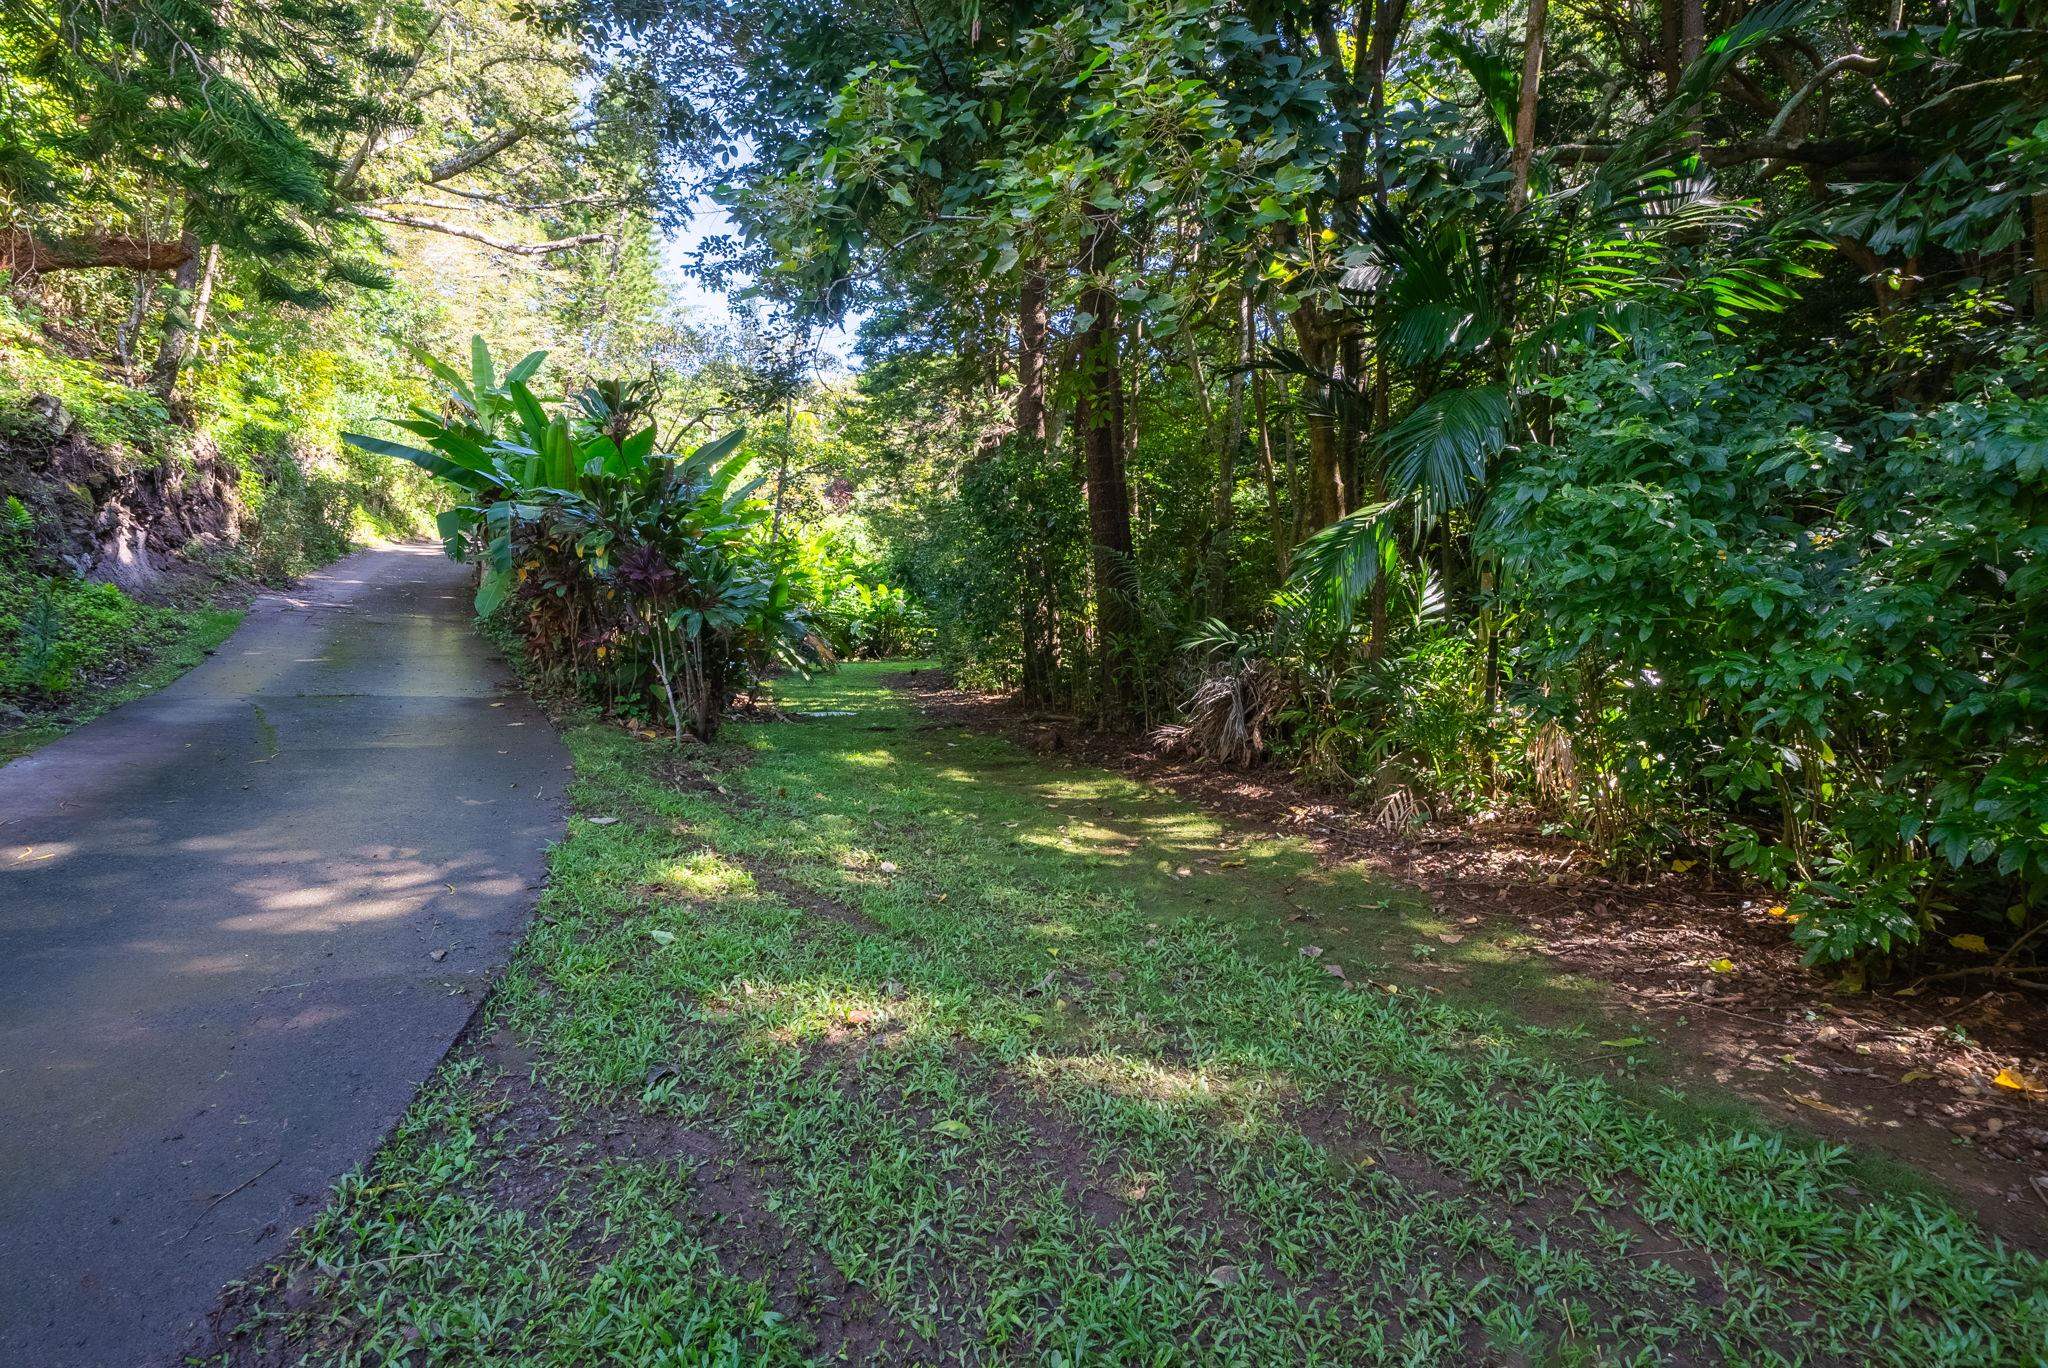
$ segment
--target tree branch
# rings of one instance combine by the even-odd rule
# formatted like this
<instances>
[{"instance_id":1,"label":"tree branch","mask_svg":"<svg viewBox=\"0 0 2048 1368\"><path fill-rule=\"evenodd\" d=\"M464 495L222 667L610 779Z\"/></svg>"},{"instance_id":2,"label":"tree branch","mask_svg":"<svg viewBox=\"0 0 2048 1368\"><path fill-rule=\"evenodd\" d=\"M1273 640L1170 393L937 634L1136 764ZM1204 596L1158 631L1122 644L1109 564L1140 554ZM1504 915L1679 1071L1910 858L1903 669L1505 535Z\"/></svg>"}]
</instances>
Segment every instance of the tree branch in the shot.
<instances>
[{"instance_id":1,"label":"tree branch","mask_svg":"<svg viewBox=\"0 0 2048 1368\"><path fill-rule=\"evenodd\" d=\"M1903 178L1916 174L1924 167L1921 159L1905 151L1842 141L1797 144L1774 141L1752 141L1701 147L1697 151L1711 166L1724 167L1767 161L1777 161L1839 172L1856 179L1882 179ZM1595 164L1605 161L1619 149L1614 144L1560 144L1544 151L1562 165Z\"/></svg>"},{"instance_id":2,"label":"tree branch","mask_svg":"<svg viewBox=\"0 0 2048 1368\"><path fill-rule=\"evenodd\" d=\"M1883 70L1883 61L1859 53L1850 53L1836 58L1822 67L1780 107L1764 136L1766 142L1777 140L1790 120L1812 95L1837 73L1851 69L1873 75Z\"/></svg>"},{"instance_id":3,"label":"tree branch","mask_svg":"<svg viewBox=\"0 0 2048 1368\"><path fill-rule=\"evenodd\" d=\"M486 162L532 134L533 127L525 124L514 124L433 166L425 178L427 184L437 184L462 174Z\"/></svg>"},{"instance_id":4,"label":"tree branch","mask_svg":"<svg viewBox=\"0 0 2048 1368\"><path fill-rule=\"evenodd\" d=\"M536 243L521 243L495 238L460 225L382 210L368 205L354 209L356 216L375 221L459 238L479 243L496 251L523 256L543 256L611 240L605 233L587 233Z\"/></svg>"},{"instance_id":5,"label":"tree branch","mask_svg":"<svg viewBox=\"0 0 2048 1368\"><path fill-rule=\"evenodd\" d=\"M142 271L173 271L193 255L189 242L177 239L158 240L121 234L104 233L52 238L22 229L0 229L0 266L12 275L25 276L66 269L118 268Z\"/></svg>"}]
</instances>

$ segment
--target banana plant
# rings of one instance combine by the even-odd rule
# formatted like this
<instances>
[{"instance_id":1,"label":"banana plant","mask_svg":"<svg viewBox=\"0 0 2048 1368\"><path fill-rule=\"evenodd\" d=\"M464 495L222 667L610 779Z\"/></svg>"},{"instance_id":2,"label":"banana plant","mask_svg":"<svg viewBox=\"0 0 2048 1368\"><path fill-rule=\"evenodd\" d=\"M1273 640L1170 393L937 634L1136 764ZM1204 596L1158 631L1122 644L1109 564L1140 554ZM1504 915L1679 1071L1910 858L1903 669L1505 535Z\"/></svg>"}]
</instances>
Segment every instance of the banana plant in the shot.
<instances>
[{"instance_id":1,"label":"banana plant","mask_svg":"<svg viewBox=\"0 0 2048 1368\"><path fill-rule=\"evenodd\" d=\"M543 358L536 352L499 377L483 339L475 340L468 377L430 358L430 370L446 387L442 412L419 408L392 422L421 444L362 434L346 434L357 448L421 466L455 490L459 499L438 518L445 549L460 561L481 546L482 567L475 608L485 617L501 609L535 570L550 589L540 602L529 585L522 618L535 651L580 679L594 657L604 678L653 690L669 712L679 738L685 726L706 740L714 733L735 673L775 662L801 667L823 659L786 552L778 553L763 529L767 517L737 431L680 455L659 451L655 425L645 419L655 397L651 382L598 382L552 412L528 384Z\"/></svg>"},{"instance_id":2,"label":"banana plant","mask_svg":"<svg viewBox=\"0 0 2048 1368\"><path fill-rule=\"evenodd\" d=\"M727 495L746 462L728 459L745 434L735 430L680 459L655 452L657 432L651 424L620 438L613 435L610 410L592 407L597 388L582 395L582 418L550 413L527 384L547 355L533 351L498 378L485 338L472 339L472 369L469 377L424 352L415 353L445 386L446 416L418 406L392 424L425 440L424 447L367 434L345 433L343 440L364 451L412 463L451 486L463 497L437 516L437 529L451 558L465 560L478 529L483 529L484 569L476 595L476 612L487 617L501 607L512 588L514 533L519 526L547 518L579 530L585 551L604 563L607 549L637 521L690 504L707 490ZM758 485L757 481L726 502L735 502Z\"/></svg>"}]
</instances>

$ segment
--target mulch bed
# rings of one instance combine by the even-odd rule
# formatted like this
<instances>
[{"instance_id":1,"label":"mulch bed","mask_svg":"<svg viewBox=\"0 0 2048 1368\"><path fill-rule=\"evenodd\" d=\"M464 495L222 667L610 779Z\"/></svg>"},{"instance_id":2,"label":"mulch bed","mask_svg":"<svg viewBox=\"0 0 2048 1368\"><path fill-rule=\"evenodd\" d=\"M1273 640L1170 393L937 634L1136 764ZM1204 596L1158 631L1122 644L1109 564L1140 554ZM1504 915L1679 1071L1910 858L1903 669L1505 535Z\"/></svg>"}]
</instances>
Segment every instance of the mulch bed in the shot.
<instances>
[{"instance_id":1,"label":"mulch bed","mask_svg":"<svg viewBox=\"0 0 2048 1368\"><path fill-rule=\"evenodd\" d=\"M1838 975L1807 968L1762 894L1735 885L1709 866L1631 876L1600 868L1582 847L1514 820L1428 827L1389 834L1341 799L1300 785L1278 767L1234 771L1162 756L1133 738L1089 733L1067 719L1031 712L1006 697L958 690L941 670L919 670L890 678L933 720L1002 734L1035 753L1063 755L1162 786L1241 826L1301 839L1328 862L1353 864L1424 890L1443 913L1517 929L1560 971L1612 985L1617 1004L1648 1011L1661 1020L1683 1070L1712 1080L1789 1123L1893 1156L1939 1179L1992 1230L2023 1246L2048 1253L2048 1095L2015 1091L1992 1082L2002 1069L2032 1080L2048 1080L2048 994L1975 977L1901 981L1867 991L1845 992Z\"/></svg>"}]
</instances>

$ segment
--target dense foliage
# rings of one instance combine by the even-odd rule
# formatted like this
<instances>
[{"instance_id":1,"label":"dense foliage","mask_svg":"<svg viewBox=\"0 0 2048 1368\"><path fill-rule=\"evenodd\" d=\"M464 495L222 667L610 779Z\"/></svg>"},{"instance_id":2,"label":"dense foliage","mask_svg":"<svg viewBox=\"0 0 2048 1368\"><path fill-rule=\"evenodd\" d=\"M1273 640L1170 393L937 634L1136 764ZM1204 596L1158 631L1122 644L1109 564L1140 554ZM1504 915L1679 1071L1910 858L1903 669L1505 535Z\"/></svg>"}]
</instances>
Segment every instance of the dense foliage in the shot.
<instances>
[{"instance_id":1,"label":"dense foliage","mask_svg":"<svg viewBox=\"0 0 2048 1368\"><path fill-rule=\"evenodd\" d=\"M591 0L548 15L495 0L348 1L289 14L261 6L0 5L0 196L12 326L35 330L61 382L15 386L14 403L54 389L149 461L196 428L242 470L254 569L277 576L337 551L357 525L400 523L420 499L337 450L337 433L426 400L436 439L496 452L504 474L464 492L497 594L519 573L558 588L563 623L534 638L546 668L709 732L730 674L764 667L789 603L839 656L936 650L969 679L1018 688L1032 702L1233 764L1278 759L1357 796L1385 824L1522 812L1625 860L1714 860L1759 881L1816 960L1878 960L1949 939L2022 970L2048 894L2038 598L2048 271L2048 28L2019 0L1908 5L1846 0L1634 7L1163 0L876 6L829 0ZM494 375L467 414L403 377L406 345L444 354L471 332L554 355L576 409L528 415ZM729 214L689 265L709 285L748 283L776 321L724 340L673 326L658 268L660 227L701 190ZM653 426L698 440L746 416L753 435L725 452L765 482L728 509L737 467L625 445ZM850 387L815 379L816 335L857 327L865 364ZM595 378L665 373L659 397ZM611 467L584 448L620 416ZM497 443L524 445L549 479L505 459Z\"/></svg>"},{"instance_id":2,"label":"dense foliage","mask_svg":"<svg viewBox=\"0 0 2048 1368\"><path fill-rule=\"evenodd\" d=\"M509 606L526 644L528 660L559 686L637 711L654 702L665 708L676 738L712 739L733 692L769 666L799 667L829 658L799 599L789 544L772 536L769 507L752 497L766 479L741 480L751 458L736 431L680 457L657 451L657 426L646 418L652 387L612 381L595 383L551 416L528 386L546 357L535 351L499 375L484 338L474 338L468 375L430 357L423 358L446 387L442 414L422 408L396 424L426 440L426 447L349 433L351 445L416 464L457 491L458 502L438 518L449 555L482 557L476 611L486 618Z\"/></svg>"},{"instance_id":3,"label":"dense foliage","mask_svg":"<svg viewBox=\"0 0 2048 1368\"><path fill-rule=\"evenodd\" d=\"M162 627L205 581L180 572L128 594L78 577L103 574L83 529L129 522L160 551L174 545L219 574L279 583L336 557L369 535L415 535L432 522L431 483L342 444L339 433L429 396L405 361L407 345L452 349L480 327L521 347L547 344L576 376L693 364L720 344L677 323L658 272L661 100L623 73L609 74L574 32L525 8L489 0L438 0L402 6L347 0L295 8L247 4L0 4L0 492L26 511L4 616L33 606L36 633L0 627L0 674L68 687L6 687L29 710L72 709L74 695L133 667L166 637ZM183 545L180 507L80 507L202 466L231 486L225 534Z\"/></svg>"},{"instance_id":4,"label":"dense foliage","mask_svg":"<svg viewBox=\"0 0 2048 1368\"><path fill-rule=\"evenodd\" d=\"M2048 293L2048 28L2023 4L1883 5L1834 0L1714 8L1689 0L1633 8L1127 0L1060 6L592 2L591 19L697 104L693 117L754 151L716 178L740 231L707 252L707 269L753 273L796 317L857 322L868 362L845 418L849 468L882 496L874 521L957 669L1108 724L1165 727L1161 741L1238 763L1274 755L1360 795L1387 823L1525 808L1623 858L1715 858L1782 891L1772 902L1817 960L1882 959L1934 940L2016 947L2043 922L2044 725L2039 597Z\"/></svg>"}]
</instances>

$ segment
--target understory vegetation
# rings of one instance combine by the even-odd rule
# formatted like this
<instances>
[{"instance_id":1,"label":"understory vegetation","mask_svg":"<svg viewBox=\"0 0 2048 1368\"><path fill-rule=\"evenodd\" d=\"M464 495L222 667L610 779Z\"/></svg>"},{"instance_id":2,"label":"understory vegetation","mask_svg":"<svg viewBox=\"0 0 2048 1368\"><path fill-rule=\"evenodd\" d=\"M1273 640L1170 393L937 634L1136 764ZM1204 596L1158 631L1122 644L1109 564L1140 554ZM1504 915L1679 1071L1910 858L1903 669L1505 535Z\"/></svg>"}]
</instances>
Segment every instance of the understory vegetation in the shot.
<instances>
[{"instance_id":1,"label":"understory vegetation","mask_svg":"<svg viewBox=\"0 0 2048 1368\"><path fill-rule=\"evenodd\" d=\"M886 544L955 672L1045 709L1231 764L1276 760L1354 797L1382 824L1517 817L1573 834L1620 864L1716 863L1763 886L1812 963L1851 962L1856 978L1938 951L1999 982L2028 984L2048 890L2042 551L2048 424L2048 34L2037 6L1780 0L1753 5L1236 4L1226 0L916 8L592 2L599 28L751 157L709 176L739 231L706 245L706 269L749 277L795 319L857 326L865 359L841 425Z\"/></svg>"},{"instance_id":2,"label":"understory vegetation","mask_svg":"<svg viewBox=\"0 0 2048 1368\"><path fill-rule=\"evenodd\" d=\"M241 618L240 608L207 602L180 605L138 602L114 585L40 573L28 546L31 522L24 504L0 500L0 761L7 760L138 691L172 679L227 637Z\"/></svg>"},{"instance_id":3,"label":"understory vegetation","mask_svg":"<svg viewBox=\"0 0 2048 1368\"><path fill-rule=\"evenodd\" d=\"M1621 1074L1593 1072L1633 1022L1538 1026L1477 996L1445 997L1402 970L1408 941L1446 926L1424 899L1276 840L1247 838L1145 785L1086 768L1050 768L997 739L928 724L890 694L882 667L855 665L778 693L790 721L734 723L720 747L676 749L597 724L571 728L575 811L532 931L471 1038L427 1088L374 1164L347 1178L290 1257L231 1302L229 1361L803 1362L1022 1359L1035 1362L2038 1362L2048 1327L2048 1269L1985 1237L1942 1204L1824 1144L1774 1133L1667 1089L1644 1051ZM1478 933L1464 952L1505 1003L1560 993ZM1319 939L1358 931L1357 953L1305 955L1278 907L1314 916Z\"/></svg>"}]
</instances>

